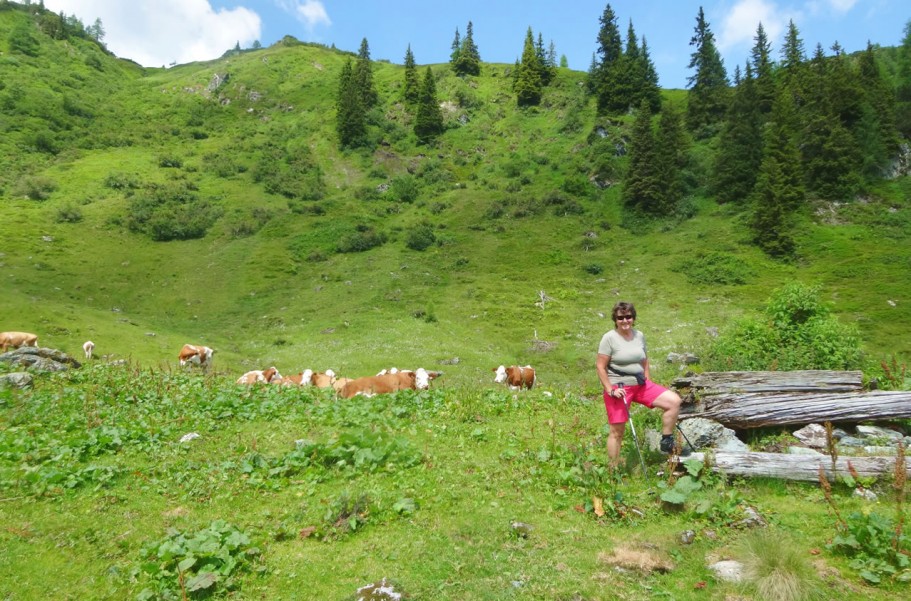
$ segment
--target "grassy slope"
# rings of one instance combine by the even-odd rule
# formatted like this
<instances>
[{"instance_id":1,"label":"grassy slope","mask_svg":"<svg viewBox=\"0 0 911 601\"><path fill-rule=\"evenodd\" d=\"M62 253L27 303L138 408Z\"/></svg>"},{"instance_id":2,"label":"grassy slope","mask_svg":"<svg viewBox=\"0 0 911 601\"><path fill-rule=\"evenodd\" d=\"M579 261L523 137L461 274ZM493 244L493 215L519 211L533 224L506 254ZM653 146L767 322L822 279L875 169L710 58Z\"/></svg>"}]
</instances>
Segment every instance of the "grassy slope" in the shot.
<instances>
[{"instance_id":1,"label":"grassy slope","mask_svg":"<svg viewBox=\"0 0 911 601\"><path fill-rule=\"evenodd\" d=\"M609 322L601 317L618 298L636 301L654 353L698 351L707 326L724 326L737 316L758 310L772 289L793 278L823 285L824 297L845 320L860 319L871 357L908 356L907 338L911 309L903 300L909 259L907 181L884 185L868 202L837 208L837 226L809 220L801 243L802 261L790 266L769 261L749 246L739 212L698 198L699 216L682 224L644 225L624 222L617 187L568 195L585 213L559 216L543 200L575 178L585 181L591 169L589 132L597 125L592 105L582 96L583 73L562 70L541 107L518 112L509 91L508 65L486 65L481 76L467 81L451 76L446 65L434 65L450 128L435 148L415 146L408 112L396 99L403 72L397 65L375 63L375 77L387 119L382 144L373 152L339 152L333 134L335 81L347 55L308 45L277 46L209 62L146 70L104 56L101 72L83 64L91 45L42 39L39 57L3 57L18 62L15 85L29 91L45 85L94 110L94 118L73 117L55 133L65 148L57 157L31 153L32 166L6 176L0 213L6 292L0 300L3 329L36 330L45 345L76 351L86 337L95 340L99 353L131 357L146 365L169 365L183 341L201 342L218 348L219 369L231 372L273 363L283 371L328 367L358 375L391 365L410 366L459 357L460 365L447 370L454 381L484 379L490 366L513 361L537 363L551 382L593 381L590 356ZM119 172L154 182L183 179L196 183L200 195L222 206L225 215L202 240L157 244L118 225L128 208L123 194L104 186L105 177ZM327 188L322 215L290 213L284 198L266 193L248 171L220 178L207 168L207 155L222 154L252 169L261 141L277 134L304 141L321 168ZM683 260L717 250L742 258L754 274L740 286L692 285L680 270ZM364 253L334 254L333 247L358 224L373 226L390 237L385 246ZM413 171L422 188L417 202L403 205L384 195L365 201L363 192ZM22 170L54 180L58 187L46 202L29 201L15 194ZM420 253L404 248L410 226L429 221L443 244ZM56 223L57 212L75 203L84 213L80 223ZM262 228L247 238L230 235L235 224L255 219ZM219 104L206 88L216 73L230 75L216 95L231 102ZM556 346L544 355L531 351L534 335ZM92 137L122 140L123 146L93 148ZM182 169L159 168L161 156L181 158ZM543 289L553 300L542 310L534 305ZM318 263L306 260L317 249L329 258ZM601 275L588 275L583 266L603 265ZM504 216L487 216L498 205ZM7 157L17 153L7 141Z\"/></svg>"}]
</instances>

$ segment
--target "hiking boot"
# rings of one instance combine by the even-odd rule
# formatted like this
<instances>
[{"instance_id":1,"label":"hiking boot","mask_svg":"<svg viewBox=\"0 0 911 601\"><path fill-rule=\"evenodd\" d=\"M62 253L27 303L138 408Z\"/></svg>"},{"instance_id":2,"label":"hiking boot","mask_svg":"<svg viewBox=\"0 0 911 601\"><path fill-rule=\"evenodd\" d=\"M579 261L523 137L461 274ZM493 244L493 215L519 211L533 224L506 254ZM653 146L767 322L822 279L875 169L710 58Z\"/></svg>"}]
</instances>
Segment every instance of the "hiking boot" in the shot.
<instances>
[{"instance_id":1,"label":"hiking boot","mask_svg":"<svg viewBox=\"0 0 911 601\"><path fill-rule=\"evenodd\" d=\"M659 447L661 452L666 454L670 454L674 452L675 443L674 439L672 435L663 435L660 441Z\"/></svg>"}]
</instances>

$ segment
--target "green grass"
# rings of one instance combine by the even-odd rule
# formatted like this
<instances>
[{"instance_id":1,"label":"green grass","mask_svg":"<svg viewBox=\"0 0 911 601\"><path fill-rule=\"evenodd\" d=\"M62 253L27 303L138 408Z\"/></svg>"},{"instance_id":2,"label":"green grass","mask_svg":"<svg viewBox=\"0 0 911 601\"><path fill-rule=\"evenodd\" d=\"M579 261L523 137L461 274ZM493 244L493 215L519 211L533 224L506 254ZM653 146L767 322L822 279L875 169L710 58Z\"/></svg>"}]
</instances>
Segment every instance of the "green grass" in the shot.
<instances>
[{"instance_id":1,"label":"green grass","mask_svg":"<svg viewBox=\"0 0 911 601\"><path fill-rule=\"evenodd\" d=\"M634 472L614 481L606 470L604 419L601 402L548 386L518 395L486 385L337 401L321 391L236 387L229 379L96 365L73 373L42 378L32 392L0 392L0 519L1 568L0 593L11 598L125 599L160 586L180 595L177 576L153 576L166 559L143 554L177 532L189 538L219 520L248 537L255 554L235 556L240 562L229 574L236 596L290 600L305 590L311 598L348 599L357 588L386 577L414 598L457 599L504 599L519 595L536 599L650 599L659 594L678 599L726 598L739 590L712 577L706 564L735 554L745 533L734 527L747 505L755 507L774 527L801 541L800 554L816 549L829 570L825 585L861 590L871 600L895 598L903 585L863 586L847 559L824 550L837 525L817 486L774 481L726 482L716 477L703 479L703 491L680 511L665 512L656 493L655 475L647 482ZM668 573L616 572L606 557L620 550L634 550L674 566ZM846 487L833 493L843 512L861 507ZM341 520L345 500L362 499L359 521ZM608 513L599 518L593 511L593 498L602 498ZM679 542L685 529L698 533L691 546ZM529 524L527 536L516 534L512 522ZM627 439L624 449L632 467L638 464ZM661 459L648 456L652 473L661 468ZM187 444L178 442L189 431L201 436ZM307 453L294 455L296 441L305 441ZM215 587L223 593L228 582L222 578ZM880 493L888 504L888 482ZM706 512L699 498L716 508Z\"/></svg>"}]
</instances>

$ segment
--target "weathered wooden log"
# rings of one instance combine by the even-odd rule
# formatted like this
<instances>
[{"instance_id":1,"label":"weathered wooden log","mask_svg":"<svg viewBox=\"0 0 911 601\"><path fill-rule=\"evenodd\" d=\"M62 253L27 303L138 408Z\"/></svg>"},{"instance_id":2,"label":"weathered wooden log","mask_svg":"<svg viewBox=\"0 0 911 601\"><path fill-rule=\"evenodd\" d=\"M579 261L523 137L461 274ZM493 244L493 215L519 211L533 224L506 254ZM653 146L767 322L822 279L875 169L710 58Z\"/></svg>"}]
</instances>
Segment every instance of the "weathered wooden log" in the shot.
<instances>
[{"instance_id":1,"label":"weathered wooden log","mask_svg":"<svg viewBox=\"0 0 911 601\"><path fill-rule=\"evenodd\" d=\"M862 371L807 370L797 371L707 372L679 378L672 382L673 387L683 394L695 395L695 402L711 395L728 395L744 393L783 392L849 392L862 390Z\"/></svg>"},{"instance_id":2,"label":"weathered wooden log","mask_svg":"<svg viewBox=\"0 0 911 601\"><path fill-rule=\"evenodd\" d=\"M696 404L682 406L680 418L701 417L717 421L729 428L744 429L776 425L805 424L815 422L847 422L876 421L911 418L911 391L870 391L870 392L770 394L753 393L716 395Z\"/></svg>"},{"instance_id":3,"label":"weathered wooden log","mask_svg":"<svg viewBox=\"0 0 911 601\"><path fill-rule=\"evenodd\" d=\"M848 467L849 462L860 477L875 479L894 476L896 457L838 457L833 474L831 457L827 456L789 455L785 454L752 452L742 453L727 453L720 452L711 454L712 470L730 476L761 477L771 477L790 480L809 481L819 481L819 467L823 468L826 477L829 481L833 481L850 473ZM695 453L681 460L696 459L705 460L705 453ZM911 477L911 461L906 466L907 475Z\"/></svg>"}]
</instances>

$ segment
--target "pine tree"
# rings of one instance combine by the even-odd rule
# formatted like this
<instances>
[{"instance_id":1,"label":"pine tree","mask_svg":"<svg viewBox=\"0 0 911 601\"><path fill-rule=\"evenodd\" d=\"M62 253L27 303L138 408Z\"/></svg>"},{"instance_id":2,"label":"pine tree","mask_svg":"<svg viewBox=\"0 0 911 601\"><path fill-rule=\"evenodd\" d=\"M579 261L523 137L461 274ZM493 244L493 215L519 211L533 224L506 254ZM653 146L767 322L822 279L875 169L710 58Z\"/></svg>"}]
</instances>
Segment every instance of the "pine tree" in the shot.
<instances>
[{"instance_id":1,"label":"pine tree","mask_svg":"<svg viewBox=\"0 0 911 601\"><path fill-rule=\"evenodd\" d=\"M664 207L665 198L657 156L655 139L652 129L652 115L646 102L642 103L638 109L632 129L629 147L629 166L624 182L622 196L625 206L641 212L655 215L660 214Z\"/></svg>"},{"instance_id":2,"label":"pine tree","mask_svg":"<svg viewBox=\"0 0 911 601\"><path fill-rule=\"evenodd\" d=\"M760 112L767 115L770 111L776 96L775 82L773 72L773 66L770 58L771 52L771 46L761 21L757 28L757 32L754 38L754 45L751 51L751 63L755 77L756 94Z\"/></svg>"},{"instance_id":3,"label":"pine tree","mask_svg":"<svg viewBox=\"0 0 911 601\"><path fill-rule=\"evenodd\" d=\"M361 103L365 111L368 111L378 103L378 94L375 87L373 77L372 66L367 39L363 37L360 47L357 61L354 67L353 76L354 81L361 99Z\"/></svg>"},{"instance_id":4,"label":"pine tree","mask_svg":"<svg viewBox=\"0 0 911 601\"><path fill-rule=\"evenodd\" d=\"M755 81L752 74L752 67L747 63L745 76L741 79L738 67L735 78L737 83L719 139L719 144L713 169L712 185L717 201L723 203L740 203L745 204L756 182L756 178L762 162L763 130L763 118L759 112L756 98Z\"/></svg>"},{"instance_id":5,"label":"pine tree","mask_svg":"<svg viewBox=\"0 0 911 601\"><path fill-rule=\"evenodd\" d=\"M479 51L473 39L473 24L469 20L466 30L465 36L461 43L457 57L453 63L454 72L458 75L479 75L481 60Z\"/></svg>"},{"instance_id":6,"label":"pine tree","mask_svg":"<svg viewBox=\"0 0 911 601\"><path fill-rule=\"evenodd\" d=\"M461 42L460 33L458 28L456 28L454 39L451 46L450 64L454 70L459 60L459 56L461 49Z\"/></svg>"},{"instance_id":7,"label":"pine tree","mask_svg":"<svg viewBox=\"0 0 911 601\"><path fill-rule=\"evenodd\" d=\"M419 98L420 92L420 84L413 53L409 44L407 48L404 60L404 74L403 97L404 101L410 105L416 104Z\"/></svg>"},{"instance_id":8,"label":"pine tree","mask_svg":"<svg viewBox=\"0 0 911 601\"><path fill-rule=\"evenodd\" d=\"M795 236L797 211L803 206L805 196L798 152L791 123L795 120L793 102L789 94L779 94L774 103L765 137L762 162L756 184L750 198L753 210L750 222L754 242L770 256L782 258L792 257L796 249Z\"/></svg>"},{"instance_id":9,"label":"pine tree","mask_svg":"<svg viewBox=\"0 0 911 601\"><path fill-rule=\"evenodd\" d=\"M792 19L789 23L788 29L782 49L780 67L778 73L782 86L790 91L799 107L803 102L804 94L803 89L806 66L806 57L803 42L799 35L799 32Z\"/></svg>"},{"instance_id":10,"label":"pine tree","mask_svg":"<svg viewBox=\"0 0 911 601\"><path fill-rule=\"evenodd\" d=\"M864 166L862 170L868 177L882 177L884 168L893 154L898 151L899 143L897 135L895 113L895 93L882 74L873 45L868 42L867 49L859 56L858 67L860 84L864 94L865 109L856 131L857 138L863 142L860 155L864 157Z\"/></svg>"},{"instance_id":11,"label":"pine tree","mask_svg":"<svg viewBox=\"0 0 911 601\"><path fill-rule=\"evenodd\" d=\"M355 81L351 60L349 58L343 67L339 78L336 108L336 129L341 147L350 148L362 145L366 142L366 113L361 103L361 97Z\"/></svg>"},{"instance_id":12,"label":"pine tree","mask_svg":"<svg viewBox=\"0 0 911 601\"><path fill-rule=\"evenodd\" d=\"M896 127L904 138L911 138L911 19L904 25L904 36L898 50L898 84L896 92Z\"/></svg>"},{"instance_id":13,"label":"pine tree","mask_svg":"<svg viewBox=\"0 0 911 601\"><path fill-rule=\"evenodd\" d=\"M646 39L643 35L639 55L639 60L641 64L641 75L640 92L641 98L648 103L652 112L656 112L660 110L662 103L661 91L657 71L650 57Z\"/></svg>"},{"instance_id":14,"label":"pine tree","mask_svg":"<svg viewBox=\"0 0 911 601\"><path fill-rule=\"evenodd\" d=\"M435 79L431 69L428 65L422 81L419 101L415 121L414 130L419 142L425 144L434 140L443 130L443 117L436 94Z\"/></svg>"},{"instance_id":15,"label":"pine tree","mask_svg":"<svg viewBox=\"0 0 911 601\"><path fill-rule=\"evenodd\" d=\"M521 60L516 67L515 73L514 88L519 106L539 105L544 84L541 76L543 66L540 62L539 54L534 42L532 30L529 26L525 40Z\"/></svg>"},{"instance_id":16,"label":"pine tree","mask_svg":"<svg viewBox=\"0 0 911 601\"><path fill-rule=\"evenodd\" d=\"M617 18L609 3L599 20L601 25L597 38L598 47L589 74L588 88L596 96L598 111L601 113L625 110L628 106L616 95L617 75L623 55L622 41L617 24Z\"/></svg>"},{"instance_id":17,"label":"pine tree","mask_svg":"<svg viewBox=\"0 0 911 601\"><path fill-rule=\"evenodd\" d=\"M687 155L688 143L681 116L673 105L667 104L662 110L659 116L658 127L656 138L656 159L662 187L662 201L659 209L661 214L668 215L676 213L684 195L684 183L682 177L683 171L688 161ZM649 106L648 101L643 98L642 106Z\"/></svg>"},{"instance_id":18,"label":"pine tree","mask_svg":"<svg viewBox=\"0 0 911 601\"><path fill-rule=\"evenodd\" d=\"M723 119L726 110L728 93L728 81L722 58L716 47L714 37L706 20L702 7L700 7L694 36L691 38L690 45L695 47L688 68L695 69L695 73L688 79L689 91L686 121L689 129L703 137L711 134L711 128Z\"/></svg>"}]
</instances>

